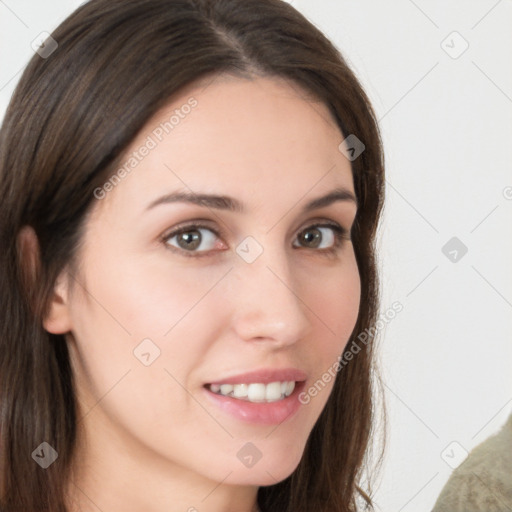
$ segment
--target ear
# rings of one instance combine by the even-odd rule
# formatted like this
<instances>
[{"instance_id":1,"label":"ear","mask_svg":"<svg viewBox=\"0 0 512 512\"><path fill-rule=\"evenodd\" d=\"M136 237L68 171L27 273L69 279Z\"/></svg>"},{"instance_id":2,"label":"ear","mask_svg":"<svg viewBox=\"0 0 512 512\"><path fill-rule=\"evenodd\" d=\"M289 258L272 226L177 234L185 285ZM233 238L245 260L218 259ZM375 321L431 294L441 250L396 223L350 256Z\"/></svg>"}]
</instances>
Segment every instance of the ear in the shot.
<instances>
[{"instance_id":1,"label":"ear","mask_svg":"<svg viewBox=\"0 0 512 512\"><path fill-rule=\"evenodd\" d=\"M24 285L31 300L34 296L35 285L40 276L40 258L39 245L37 235L31 226L26 225L22 227L17 238L17 246L21 263ZM43 325L44 329L53 334L63 334L71 331L71 319L69 310L67 280L69 277L65 269L59 276L53 290L48 309L48 313L43 320Z\"/></svg>"},{"instance_id":2,"label":"ear","mask_svg":"<svg viewBox=\"0 0 512 512\"><path fill-rule=\"evenodd\" d=\"M46 331L55 334L64 334L71 331L72 325L68 299L68 282L69 276L66 269L59 276L55 285L52 296L50 300L49 308L47 316L43 320L43 326Z\"/></svg>"}]
</instances>

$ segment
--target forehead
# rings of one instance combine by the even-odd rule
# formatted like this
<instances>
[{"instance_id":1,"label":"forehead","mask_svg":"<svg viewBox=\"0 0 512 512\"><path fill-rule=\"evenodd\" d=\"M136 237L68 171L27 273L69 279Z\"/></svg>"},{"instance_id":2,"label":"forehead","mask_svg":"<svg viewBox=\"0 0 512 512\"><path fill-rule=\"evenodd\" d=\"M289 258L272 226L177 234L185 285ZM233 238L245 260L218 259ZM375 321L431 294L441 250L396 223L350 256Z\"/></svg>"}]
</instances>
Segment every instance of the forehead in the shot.
<instances>
[{"instance_id":1,"label":"forehead","mask_svg":"<svg viewBox=\"0 0 512 512\"><path fill-rule=\"evenodd\" d=\"M327 106L312 97L296 84L279 78L259 77L250 80L231 76L218 76L187 87L147 123L127 149L121 161L125 169L125 176L103 202L129 201L132 207L140 208L156 195L175 190L185 190L189 192L226 194L238 197L245 202L253 201L256 205L275 200L281 202L298 201L310 191L314 194L340 186L354 191L350 163L338 149L343 137Z\"/></svg>"}]
</instances>

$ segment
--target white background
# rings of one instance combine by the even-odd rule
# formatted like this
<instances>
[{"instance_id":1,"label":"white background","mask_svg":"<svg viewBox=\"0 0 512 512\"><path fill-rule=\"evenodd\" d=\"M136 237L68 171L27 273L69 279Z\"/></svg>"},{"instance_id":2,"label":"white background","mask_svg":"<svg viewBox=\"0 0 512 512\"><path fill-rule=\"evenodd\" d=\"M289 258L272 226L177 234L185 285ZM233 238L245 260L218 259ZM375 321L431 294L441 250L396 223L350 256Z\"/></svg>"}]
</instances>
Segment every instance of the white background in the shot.
<instances>
[{"instance_id":1,"label":"white background","mask_svg":"<svg viewBox=\"0 0 512 512\"><path fill-rule=\"evenodd\" d=\"M380 349L389 420L389 434L385 462L375 497L378 511L429 512L451 472L453 467L463 459L464 453L498 431L512 410L512 229L512 0L453 1L397 0L384 2L365 0L294 0L290 2L330 37L354 69L374 104L383 134L387 168L386 204L379 243L382 278L383 311L398 299L404 308L381 332ZM51 31L82 2L67 0L0 0L0 112L2 116L23 68L32 54L31 43L42 31ZM441 248L453 237L457 237L469 251L454 263L444 255ZM467 50L457 56L467 43Z\"/></svg>"}]
</instances>

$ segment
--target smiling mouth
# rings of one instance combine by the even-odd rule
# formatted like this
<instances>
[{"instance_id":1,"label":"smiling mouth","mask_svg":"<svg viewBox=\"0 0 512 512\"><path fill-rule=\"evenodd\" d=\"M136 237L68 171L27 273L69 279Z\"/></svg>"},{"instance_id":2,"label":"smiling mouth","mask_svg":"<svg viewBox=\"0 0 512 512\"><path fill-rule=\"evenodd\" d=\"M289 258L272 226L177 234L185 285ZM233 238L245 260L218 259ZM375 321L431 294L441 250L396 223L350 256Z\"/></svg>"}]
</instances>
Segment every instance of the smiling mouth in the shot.
<instances>
[{"instance_id":1,"label":"smiling mouth","mask_svg":"<svg viewBox=\"0 0 512 512\"><path fill-rule=\"evenodd\" d=\"M290 396L294 392L296 381L276 381L267 384L261 383L221 384L209 384L205 386L212 393L243 401L258 403L266 403L282 401Z\"/></svg>"}]
</instances>

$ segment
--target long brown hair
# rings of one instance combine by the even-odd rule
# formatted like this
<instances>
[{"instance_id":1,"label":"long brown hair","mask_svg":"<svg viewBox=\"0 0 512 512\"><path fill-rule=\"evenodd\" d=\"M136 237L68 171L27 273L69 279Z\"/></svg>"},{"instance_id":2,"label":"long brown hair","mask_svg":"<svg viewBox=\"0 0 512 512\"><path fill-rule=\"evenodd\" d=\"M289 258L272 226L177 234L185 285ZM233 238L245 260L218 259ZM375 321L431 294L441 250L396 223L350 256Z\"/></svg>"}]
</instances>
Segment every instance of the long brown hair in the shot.
<instances>
[{"instance_id":1,"label":"long brown hair","mask_svg":"<svg viewBox=\"0 0 512 512\"><path fill-rule=\"evenodd\" d=\"M82 5L51 34L58 45L50 55L34 55L25 69L6 112L0 134L0 406L0 510L67 512L65 494L73 461L77 424L74 383L65 336L48 333L42 325L58 275L77 253L86 219L95 201L93 191L117 170L123 151L150 118L189 83L221 73L250 78L255 75L286 78L328 106L345 138L352 133L366 145L362 154L351 162L358 207L352 238L361 280L361 305L353 337L375 325L379 309L379 286L374 241L384 199L384 158L376 118L366 94L336 47L313 25L286 2L278 0L93 0ZM379 432L375 427L375 382L382 391L382 383L375 369L375 339L371 340L337 375L333 391L308 440L303 456L296 470L282 482L258 489L258 503L264 512L355 511L359 500L371 507L370 471L365 493L361 485L364 470L368 470L372 441ZM45 440L59 453L57 461L45 470L33 461L32 453ZM37 260L30 259L19 235L24 226L32 226L37 236Z\"/></svg>"}]
</instances>

